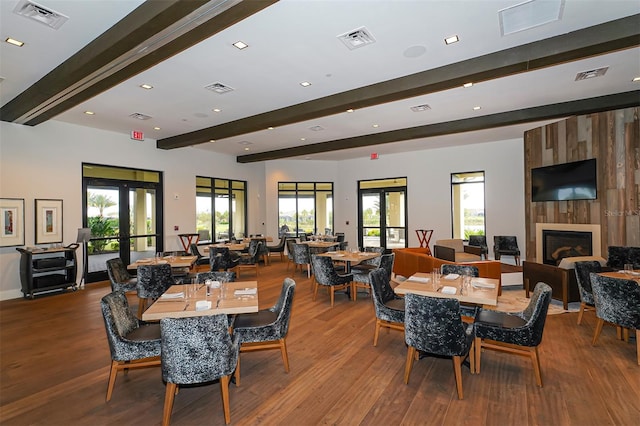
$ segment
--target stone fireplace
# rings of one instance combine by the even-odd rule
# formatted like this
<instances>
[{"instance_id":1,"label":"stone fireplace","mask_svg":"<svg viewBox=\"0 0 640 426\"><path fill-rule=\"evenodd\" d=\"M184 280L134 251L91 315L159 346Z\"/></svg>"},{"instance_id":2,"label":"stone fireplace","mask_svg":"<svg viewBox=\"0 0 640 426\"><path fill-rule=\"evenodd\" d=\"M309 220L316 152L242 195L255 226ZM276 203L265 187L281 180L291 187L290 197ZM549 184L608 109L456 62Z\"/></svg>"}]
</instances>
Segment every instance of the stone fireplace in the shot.
<instances>
[{"instance_id":1,"label":"stone fireplace","mask_svg":"<svg viewBox=\"0 0 640 426\"><path fill-rule=\"evenodd\" d=\"M601 245L600 224L566 224L536 223L536 262L554 265L558 265L561 259L565 257L586 256L592 256L601 257Z\"/></svg>"}]
</instances>

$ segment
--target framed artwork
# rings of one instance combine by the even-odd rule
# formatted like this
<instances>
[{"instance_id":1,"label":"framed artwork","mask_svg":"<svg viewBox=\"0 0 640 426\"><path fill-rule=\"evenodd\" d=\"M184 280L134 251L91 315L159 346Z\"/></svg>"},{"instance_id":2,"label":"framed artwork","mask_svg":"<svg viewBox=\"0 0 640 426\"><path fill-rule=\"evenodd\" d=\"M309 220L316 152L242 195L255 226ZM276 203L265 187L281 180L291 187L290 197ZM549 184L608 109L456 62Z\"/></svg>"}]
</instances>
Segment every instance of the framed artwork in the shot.
<instances>
[{"instance_id":1,"label":"framed artwork","mask_svg":"<svg viewBox=\"0 0 640 426\"><path fill-rule=\"evenodd\" d=\"M47 199L35 199L35 244L62 243L63 237L63 231L62 227L63 221L63 200Z\"/></svg>"},{"instance_id":2,"label":"framed artwork","mask_svg":"<svg viewBox=\"0 0 640 426\"><path fill-rule=\"evenodd\" d=\"M24 229L24 199L0 198L0 247L17 246L22 246L25 244Z\"/></svg>"}]
</instances>

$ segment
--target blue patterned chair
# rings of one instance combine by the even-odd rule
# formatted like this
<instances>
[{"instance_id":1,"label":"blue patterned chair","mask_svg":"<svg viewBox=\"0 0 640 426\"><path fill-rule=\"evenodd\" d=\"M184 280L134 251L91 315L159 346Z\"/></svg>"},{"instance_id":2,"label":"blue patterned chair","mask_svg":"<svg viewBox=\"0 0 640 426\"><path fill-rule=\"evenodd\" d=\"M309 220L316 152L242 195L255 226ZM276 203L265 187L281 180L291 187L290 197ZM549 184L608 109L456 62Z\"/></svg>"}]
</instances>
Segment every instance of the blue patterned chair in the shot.
<instances>
[{"instance_id":1,"label":"blue patterned chair","mask_svg":"<svg viewBox=\"0 0 640 426\"><path fill-rule=\"evenodd\" d=\"M370 273L374 270L381 268L385 270L390 281L392 273L395 257L395 253L390 253L388 254L383 254L380 256L370 260L376 260L378 261L368 265L365 265L369 267L363 269L362 267L358 268L358 266L363 266L362 264L354 265L351 270L353 274L354 287L356 288L356 292L354 294L353 299L357 301L357 288L363 288L369 291L371 283Z\"/></svg>"},{"instance_id":2,"label":"blue patterned chair","mask_svg":"<svg viewBox=\"0 0 640 426\"><path fill-rule=\"evenodd\" d=\"M306 244L302 244L292 243L293 252L294 272L299 265L302 271L302 265L306 265L307 269L307 277L310 278L311 274L311 256L309 250L309 246Z\"/></svg>"},{"instance_id":3,"label":"blue patterned chair","mask_svg":"<svg viewBox=\"0 0 640 426\"><path fill-rule=\"evenodd\" d=\"M471 371L474 374L474 355L473 346L474 342L473 325L462 323L459 302L456 298L439 298L407 293L405 297L405 340L408 346L405 368L404 379L405 384L409 383L409 378L417 351L421 351L431 354L452 357L458 398L463 399L461 363L470 355Z\"/></svg>"},{"instance_id":4,"label":"blue patterned chair","mask_svg":"<svg viewBox=\"0 0 640 426\"><path fill-rule=\"evenodd\" d=\"M239 354L239 345L237 337L229 335L228 320L225 314L209 316L180 318L164 318L160 320L162 344L161 348L162 376L166 383L165 399L162 425L169 425L172 412L174 398L179 386L207 383L219 379L225 422L230 424L229 395L229 383L231 375L236 368Z\"/></svg>"},{"instance_id":5,"label":"blue patterned chair","mask_svg":"<svg viewBox=\"0 0 640 426\"><path fill-rule=\"evenodd\" d=\"M580 326L586 305L594 307L595 303L593 297L591 282L590 277L590 273L599 273L603 269L599 261L580 261L574 263L574 268L581 301L579 315L576 323Z\"/></svg>"},{"instance_id":6,"label":"blue patterned chair","mask_svg":"<svg viewBox=\"0 0 640 426\"><path fill-rule=\"evenodd\" d=\"M549 285L539 282L534 289L528 305L523 312L507 313L497 311L483 310L479 313L474 324L475 329L476 373L480 373L480 360L482 348L497 350L526 356L530 357L533 365L536 384L541 387L543 386L538 351L538 347L541 342L552 290Z\"/></svg>"},{"instance_id":7,"label":"blue patterned chair","mask_svg":"<svg viewBox=\"0 0 640 426\"><path fill-rule=\"evenodd\" d=\"M640 268L640 247L612 246L608 246L608 253L607 266L616 270L621 270L624 268L624 264L630 263L634 265L634 269Z\"/></svg>"},{"instance_id":8,"label":"blue patterned chair","mask_svg":"<svg viewBox=\"0 0 640 426\"><path fill-rule=\"evenodd\" d=\"M241 255L234 269L238 277L240 277L241 270L246 269L253 269L255 272L257 278L258 275L258 264L262 251L261 251L264 244L262 240L254 240L249 243L248 252Z\"/></svg>"},{"instance_id":9,"label":"blue patterned chair","mask_svg":"<svg viewBox=\"0 0 640 426\"><path fill-rule=\"evenodd\" d=\"M221 269L225 271L235 268L239 261L239 257L236 253L235 257L231 252L228 247L210 247L210 263L212 271ZM211 259L212 257L218 260L213 265Z\"/></svg>"},{"instance_id":10,"label":"blue patterned chair","mask_svg":"<svg viewBox=\"0 0 640 426\"><path fill-rule=\"evenodd\" d=\"M197 244L193 243L191 244L190 245L190 249L191 255L196 256L197 258L195 264L198 265L204 265L209 264L210 260L205 256L202 255L198 248Z\"/></svg>"},{"instance_id":11,"label":"blue patterned chair","mask_svg":"<svg viewBox=\"0 0 640 426\"><path fill-rule=\"evenodd\" d=\"M470 265L448 264L441 264L441 274L446 275L450 274L467 275L473 277L479 277L479 271L477 267ZM479 310L477 306L465 304L461 304L461 311L463 316L472 319L476 317Z\"/></svg>"},{"instance_id":12,"label":"blue patterned chair","mask_svg":"<svg viewBox=\"0 0 640 426\"><path fill-rule=\"evenodd\" d=\"M316 299L319 286L325 286L329 289L330 295L331 307L334 307L335 290L350 290L351 294L355 294L355 290L353 282L353 274L340 274L335 270L332 259L327 256L314 255L311 260L313 267L315 276L313 300L315 301Z\"/></svg>"},{"instance_id":13,"label":"blue patterned chair","mask_svg":"<svg viewBox=\"0 0 640 426\"><path fill-rule=\"evenodd\" d=\"M289 373L289 363L286 345L286 338L288 331L296 282L290 278L285 278L282 287L280 297L275 305L267 309L261 310L256 313L238 314L235 319L234 328L234 335L238 336L241 352L269 349L280 349L286 373ZM235 376L237 386L240 386L240 360L239 358Z\"/></svg>"},{"instance_id":14,"label":"blue patterned chair","mask_svg":"<svg viewBox=\"0 0 640 426\"><path fill-rule=\"evenodd\" d=\"M494 252L495 260L499 261L502 255L514 256L516 265L520 265L520 251L518 247L517 240L516 236L494 236Z\"/></svg>"},{"instance_id":15,"label":"blue patterned chair","mask_svg":"<svg viewBox=\"0 0 640 426\"><path fill-rule=\"evenodd\" d=\"M196 283L203 283L207 280L212 280L222 282L220 283L235 282L236 280L236 273L232 271L213 271L209 272L201 272L196 274Z\"/></svg>"},{"instance_id":16,"label":"blue patterned chair","mask_svg":"<svg viewBox=\"0 0 640 426\"><path fill-rule=\"evenodd\" d=\"M118 371L160 365L160 329L158 324L147 324L139 320L131 313L125 293L121 291L117 291L104 296L100 302L112 361L110 369L106 401L110 401Z\"/></svg>"},{"instance_id":17,"label":"blue patterned chair","mask_svg":"<svg viewBox=\"0 0 640 426\"><path fill-rule=\"evenodd\" d=\"M590 275L596 311L596 316L598 319L592 342L592 346L596 344L605 321L625 328L625 341L628 341L628 329L635 329L637 352L637 361L640 366L640 286L636 281L603 276L592 272Z\"/></svg>"},{"instance_id":18,"label":"blue patterned chair","mask_svg":"<svg viewBox=\"0 0 640 426\"><path fill-rule=\"evenodd\" d=\"M120 291L127 292L136 290L137 282L137 278L130 275L121 258L117 257L106 261L106 265L112 291Z\"/></svg>"},{"instance_id":19,"label":"blue patterned chair","mask_svg":"<svg viewBox=\"0 0 640 426\"><path fill-rule=\"evenodd\" d=\"M139 299L138 310L138 317L140 318L146 309L148 302L152 302L158 298L176 282L172 274L172 267L167 263L165 264L157 264L141 265L137 267L137 294Z\"/></svg>"},{"instance_id":20,"label":"blue patterned chair","mask_svg":"<svg viewBox=\"0 0 640 426\"><path fill-rule=\"evenodd\" d=\"M377 346L380 328L382 327L390 329L399 330L404 332L405 308L405 302L404 298L397 296L390 284L390 278L385 269L381 268L371 272L370 277L372 295L376 317L376 321L373 346Z\"/></svg>"}]
</instances>

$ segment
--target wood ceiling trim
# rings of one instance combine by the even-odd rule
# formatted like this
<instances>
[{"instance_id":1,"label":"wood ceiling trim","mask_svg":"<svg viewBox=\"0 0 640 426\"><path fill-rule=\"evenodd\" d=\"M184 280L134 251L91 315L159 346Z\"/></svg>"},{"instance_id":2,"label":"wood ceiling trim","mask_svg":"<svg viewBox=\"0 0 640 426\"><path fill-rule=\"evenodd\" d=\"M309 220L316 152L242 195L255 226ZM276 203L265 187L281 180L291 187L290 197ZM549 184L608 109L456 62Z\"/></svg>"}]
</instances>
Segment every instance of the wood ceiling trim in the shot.
<instances>
[{"instance_id":1,"label":"wood ceiling trim","mask_svg":"<svg viewBox=\"0 0 640 426\"><path fill-rule=\"evenodd\" d=\"M351 108L355 109L367 107L458 87L467 82L480 82L508 76L566 62L633 47L640 45L640 14L638 14L558 36L414 74L325 97L184 134L158 140L157 148L170 149L193 145L240 135L339 113Z\"/></svg>"},{"instance_id":2,"label":"wood ceiling trim","mask_svg":"<svg viewBox=\"0 0 640 426\"><path fill-rule=\"evenodd\" d=\"M321 153L390 143L487 129L575 115L582 115L596 112L640 106L640 91L633 91L610 95L547 105L471 118L433 124L348 138L253 154L238 156L237 163L248 163L302 156Z\"/></svg>"}]
</instances>

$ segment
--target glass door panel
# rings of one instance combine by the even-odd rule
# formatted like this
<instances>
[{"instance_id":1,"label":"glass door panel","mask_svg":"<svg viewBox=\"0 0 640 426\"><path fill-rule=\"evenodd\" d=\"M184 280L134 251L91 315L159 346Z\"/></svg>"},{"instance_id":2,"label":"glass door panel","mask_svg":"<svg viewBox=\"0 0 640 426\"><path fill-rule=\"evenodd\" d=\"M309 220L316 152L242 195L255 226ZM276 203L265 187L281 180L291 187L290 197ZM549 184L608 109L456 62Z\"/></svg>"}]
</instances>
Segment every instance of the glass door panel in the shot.
<instances>
[{"instance_id":1,"label":"glass door panel","mask_svg":"<svg viewBox=\"0 0 640 426\"><path fill-rule=\"evenodd\" d=\"M390 178L359 182L359 231L358 236L359 244L363 247L384 247L388 249L407 247L406 233L407 211L406 188L407 182L406 178Z\"/></svg>"},{"instance_id":2,"label":"glass door panel","mask_svg":"<svg viewBox=\"0 0 640 426\"><path fill-rule=\"evenodd\" d=\"M233 222L232 220L233 234L238 238L242 238L244 235L246 227L245 220L246 216L245 195L244 189L240 190L232 190L232 201L231 205Z\"/></svg>"},{"instance_id":3,"label":"glass door panel","mask_svg":"<svg viewBox=\"0 0 640 426\"><path fill-rule=\"evenodd\" d=\"M232 236L238 238L242 238L242 236L238 236L230 233L229 226L229 197L228 190L224 189L225 190L216 190L216 194L214 200L215 221L214 225L216 234L216 240L229 240Z\"/></svg>"},{"instance_id":4,"label":"glass door panel","mask_svg":"<svg viewBox=\"0 0 640 426\"><path fill-rule=\"evenodd\" d=\"M361 229L362 237L362 247L380 247L381 245L380 233L381 229L381 193L377 192L368 192L361 195L362 217L362 225Z\"/></svg>"},{"instance_id":5,"label":"glass door panel","mask_svg":"<svg viewBox=\"0 0 640 426\"><path fill-rule=\"evenodd\" d=\"M406 242L405 229L406 231L405 216L406 218L405 210L406 200L404 191L388 190L385 193L385 210L386 233L385 237L386 241L385 247L390 249L395 248L404 248Z\"/></svg>"},{"instance_id":6,"label":"glass door panel","mask_svg":"<svg viewBox=\"0 0 640 426\"><path fill-rule=\"evenodd\" d=\"M133 261L143 258L153 257L157 250L156 241L156 236L158 232L156 220L156 193L155 189L138 188L129 188L129 202L128 206L129 212L129 239L128 243L130 260Z\"/></svg>"},{"instance_id":7,"label":"glass door panel","mask_svg":"<svg viewBox=\"0 0 640 426\"><path fill-rule=\"evenodd\" d=\"M92 237L87 246L88 260L88 265L87 272L90 274L106 270L106 260L120 256L120 191L118 186L105 185L103 186L94 185L87 187L86 197L87 203L86 209L87 219L87 226L90 228Z\"/></svg>"}]
</instances>

